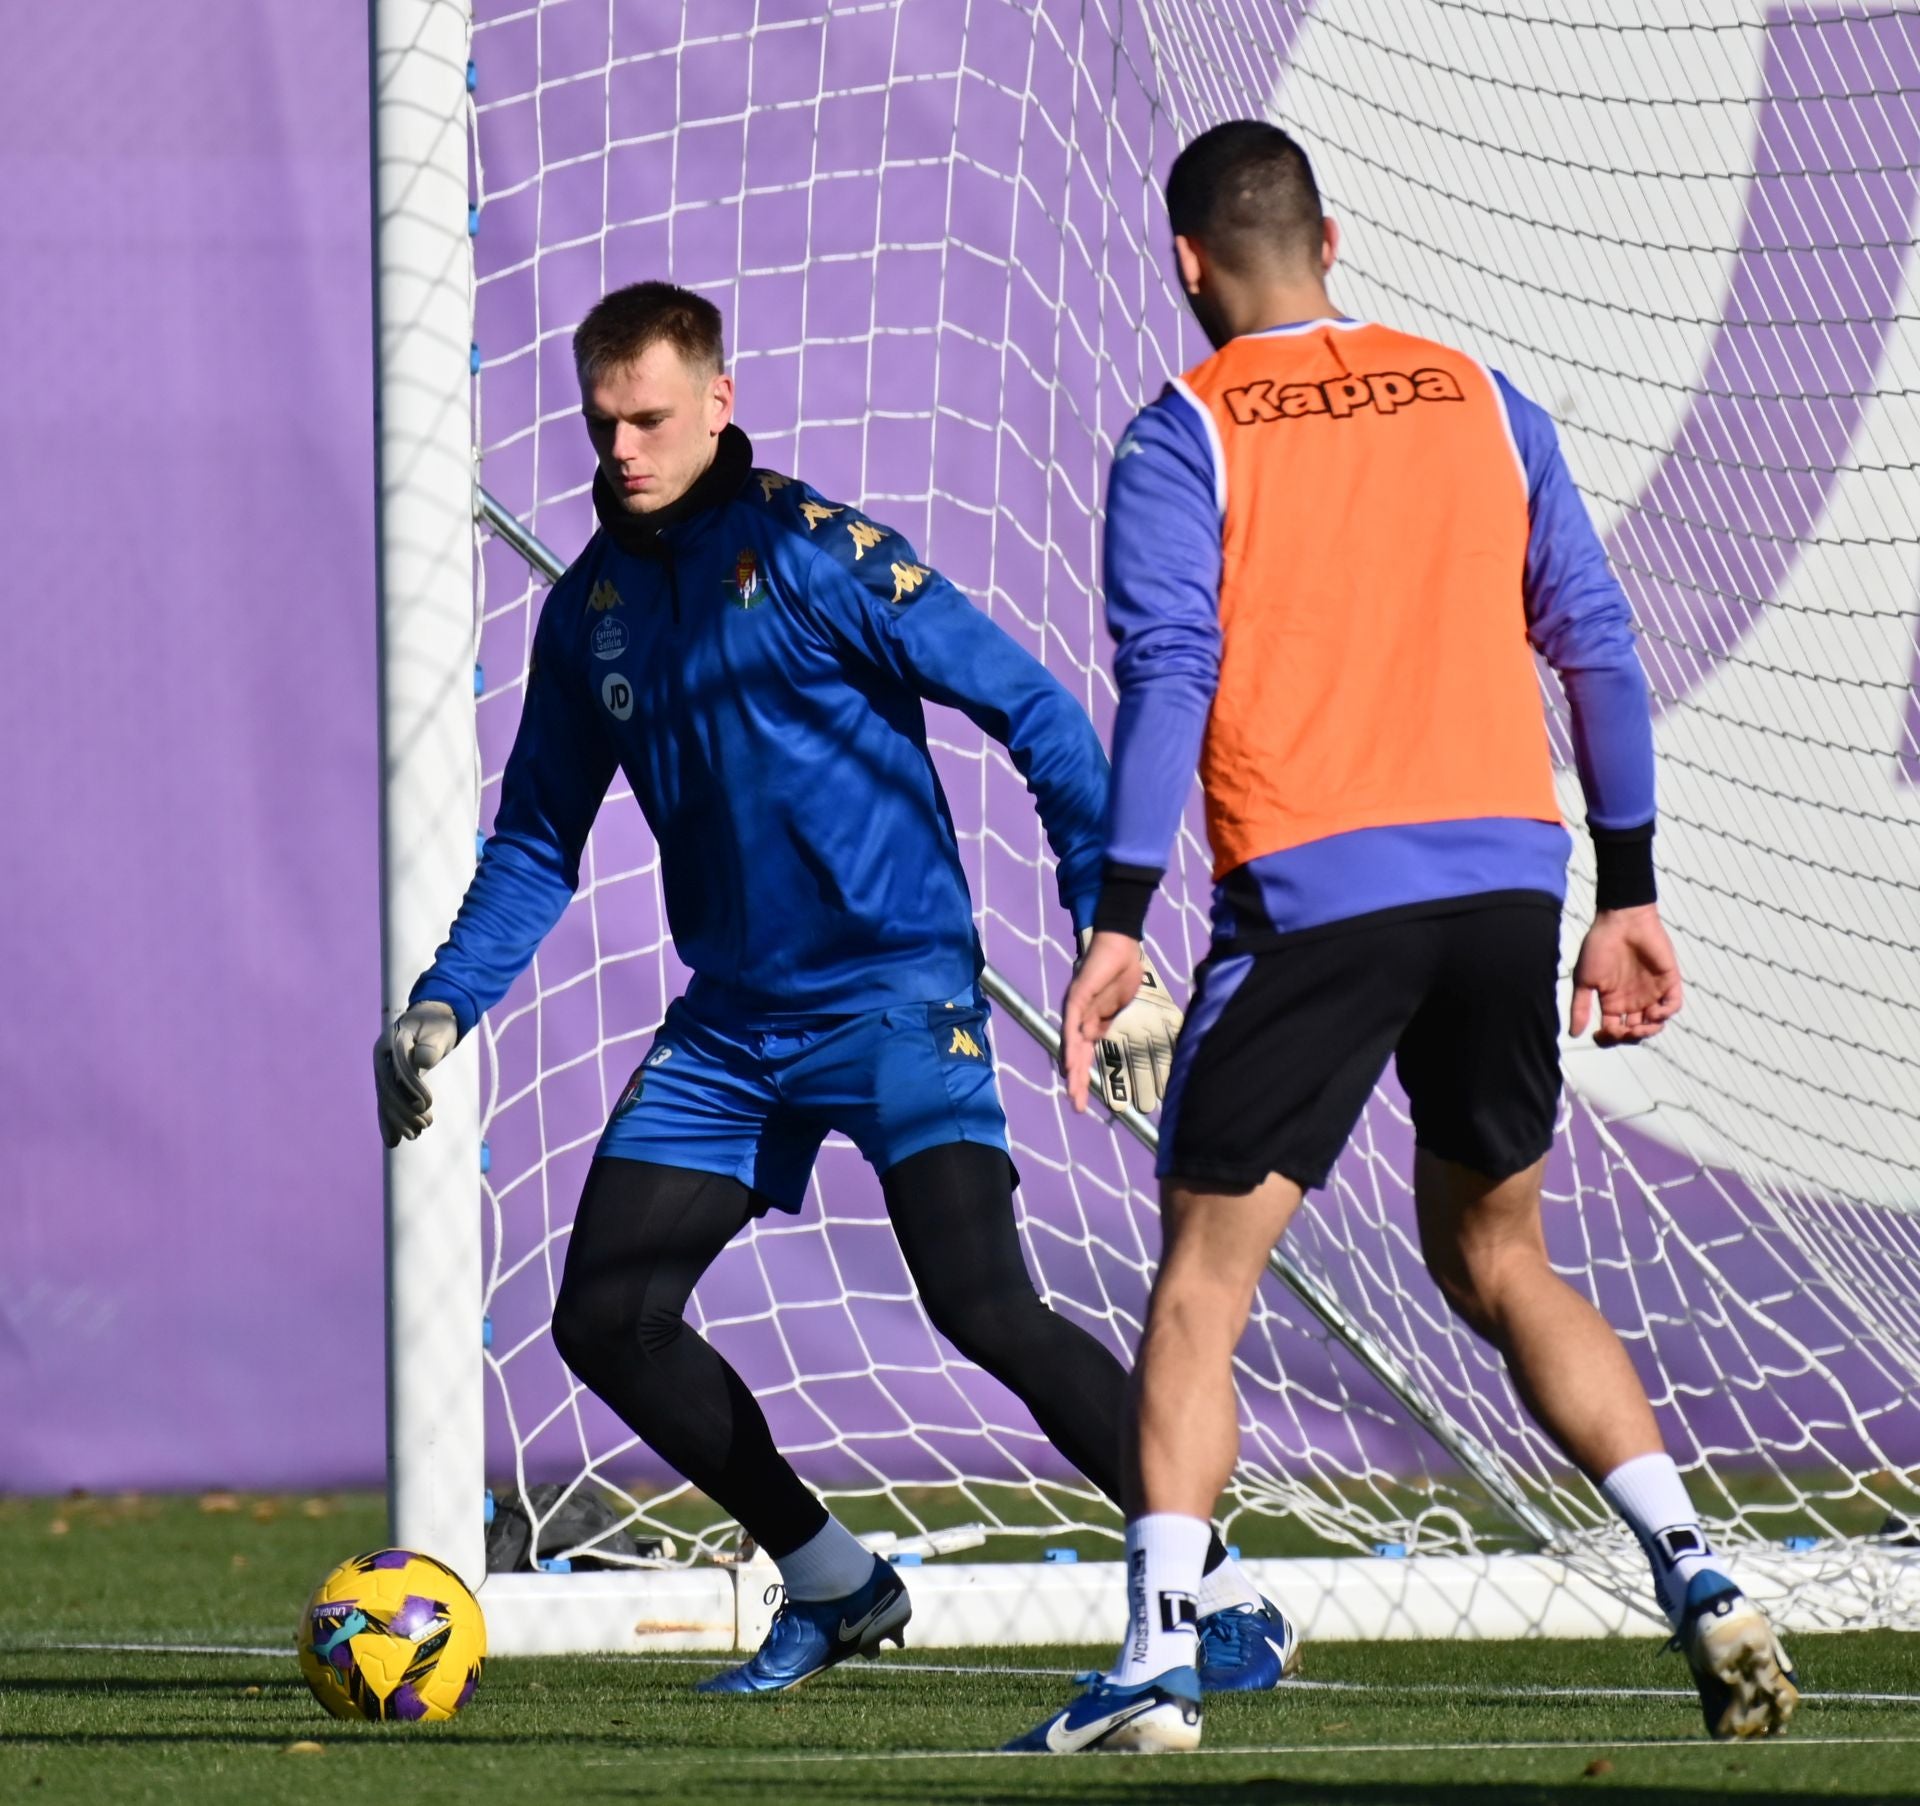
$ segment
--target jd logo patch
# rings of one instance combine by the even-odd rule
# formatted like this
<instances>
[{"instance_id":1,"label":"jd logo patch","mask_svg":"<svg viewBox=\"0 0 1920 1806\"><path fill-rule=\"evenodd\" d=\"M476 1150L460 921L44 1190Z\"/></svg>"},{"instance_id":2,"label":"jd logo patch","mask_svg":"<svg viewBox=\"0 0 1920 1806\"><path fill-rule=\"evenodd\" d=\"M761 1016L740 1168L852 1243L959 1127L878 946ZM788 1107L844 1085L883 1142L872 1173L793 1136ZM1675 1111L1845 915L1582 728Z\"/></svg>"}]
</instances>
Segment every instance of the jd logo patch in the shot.
<instances>
[{"instance_id":1,"label":"jd logo patch","mask_svg":"<svg viewBox=\"0 0 1920 1806\"><path fill-rule=\"evenodd\" d=\"M609 672L603 681L601 692L604 705L616 719L624 722L632 717L634 705L634 697L629 682L617 672Z\"/></svg>"}]
</instances>

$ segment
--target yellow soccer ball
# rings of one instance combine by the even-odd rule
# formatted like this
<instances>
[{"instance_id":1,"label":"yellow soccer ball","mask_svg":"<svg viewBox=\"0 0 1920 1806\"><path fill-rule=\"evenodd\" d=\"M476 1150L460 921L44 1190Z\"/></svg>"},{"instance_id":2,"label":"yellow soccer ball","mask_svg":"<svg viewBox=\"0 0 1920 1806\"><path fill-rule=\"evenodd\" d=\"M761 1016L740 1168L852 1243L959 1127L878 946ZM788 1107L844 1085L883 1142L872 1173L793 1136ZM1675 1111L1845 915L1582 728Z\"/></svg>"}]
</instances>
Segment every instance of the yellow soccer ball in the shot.
<instances>
[{"instance_id":1,"label":"yellow soccer ball","mask_svg":"<svg viewBox=\"0 0 1920 1806\"><path fill-rule=\"evenodd\" d=\"M477 1601L454 1572L428 1555L392 1548L361 1556L337 1566L320 1584L306 1606L296 1639L301 1672L319 1703L336 1719L438 1721L450 1719L471 1700L480 1680L486 1649L485 1623Z\"/></svg>"}]
</instances>

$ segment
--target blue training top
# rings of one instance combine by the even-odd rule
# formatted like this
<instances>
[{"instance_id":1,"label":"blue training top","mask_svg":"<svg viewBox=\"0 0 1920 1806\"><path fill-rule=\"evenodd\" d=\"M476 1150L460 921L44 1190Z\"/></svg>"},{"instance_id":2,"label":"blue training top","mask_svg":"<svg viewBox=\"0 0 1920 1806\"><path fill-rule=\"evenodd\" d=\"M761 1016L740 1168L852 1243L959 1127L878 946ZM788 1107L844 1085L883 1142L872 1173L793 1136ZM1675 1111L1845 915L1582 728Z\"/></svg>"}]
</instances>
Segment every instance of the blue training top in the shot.
<instances>
[{"instance_id":1,"label":"blue training top","mask_svg":"<svg viewBox=\"0 0 1920 1806\"><path fill-rule=\"evenodd\" d=\"M624 772L658 842L669 928L702 998L749 1012L848 1013L950 997L974 982L982 961L952 818L928 751L923 701L955 706L1007 749L1035 799L1057 862L1058 892L1077 929L1090 923L1100 879L1108 790L1108 763L1087 715L1050 673L926 564L898 533L784 475L753 468L746 436L728 427L692 511L654 531L628 522L600 530L547 597L537 630L519 731L505 770L495 826L449 935L411 997L449 1003L464 1035L510 988L577 889L579 856L616 768Z\"/></svg>"}]
</instances>

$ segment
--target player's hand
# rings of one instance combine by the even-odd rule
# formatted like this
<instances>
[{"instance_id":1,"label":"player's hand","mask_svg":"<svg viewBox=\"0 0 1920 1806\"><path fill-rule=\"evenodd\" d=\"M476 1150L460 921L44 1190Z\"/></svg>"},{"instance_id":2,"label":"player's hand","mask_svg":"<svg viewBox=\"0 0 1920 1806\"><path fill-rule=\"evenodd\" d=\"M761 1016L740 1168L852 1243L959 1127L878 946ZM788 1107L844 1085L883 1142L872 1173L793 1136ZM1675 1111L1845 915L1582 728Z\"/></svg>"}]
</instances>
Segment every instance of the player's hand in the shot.
<instances>
[{"instance_id":1,"label":"player's hand","mask_svg":"<svg viewBox=\"0 0 1920 1806\"><path fill-rule=\"evenodd\" d=\"M1568 1031L1576 1038L1585 1034L1598 999L1599 1020L1594 1039L1598 1046L1630 1045L1654 1037L1682 1007L1683 987L1676 953L1655 904L1598 913L1582 944L1574 971Z\"/></svg>"},{"instance_id":2,"label":"player's hand","mask_svg":"<svg viewBox=\"0 0 1920 1806\"><path fill-rule=\"evenodd\" d=\"M1120 1013L1132 1003L1142 986L1143 953L1139 942L1115 932L1097 932L1083 937L1082 951L1063 1008L1061 1067L1074 1108L1083 1114L1088 1108L1091 1076L1097 1048Z\"/></svg>"},{"instance_id":3,"label":"player's hand","mask_svg":"<svg viewBox=\"0 0 1920 1806\"><path fill-rule=\"evenodd\" d=\"M1082 954L1064 1008L1062 1067L1075 1109L1084 1112L1094 1087L1112 1107L1128 1106L1143 1113L1153 1111L1163 1099L1182 1017L1137 941L1114 932L1081 936Z\"/></svg>"},{"instance_id":4,"label":"player's hand","mask_svg":"<svg viewBox=\"0 0 1920 1806\"><path fill-rule=\"evenodd\" d=\"M1139 974L1137 990L1112 1019L1096 1047L1089 1080L1111 1108L1130 1107L1143 1115L1154 1111L1165 1096L1175 1045L1184 1017L1137 942L1135 946ZM1093 932L1089 929L1079 937L1083 955L1092 944Z\"/></svg>"},{"instance_id":5,"label":"player's hand","mask_svg":"<svg viewBox=\"0 0 1920 1806\"><path fill-rule=\"evenodd\" d=\"M382 1138L389 1149L418 1136L431 1122L432 1096L419 1075L437 1065L456 1045L460 1031L452 1008L442 1001L429 1000L410 1006L375 1043L374 1062L377 1101Z\"/></svg>"}]
</instances>

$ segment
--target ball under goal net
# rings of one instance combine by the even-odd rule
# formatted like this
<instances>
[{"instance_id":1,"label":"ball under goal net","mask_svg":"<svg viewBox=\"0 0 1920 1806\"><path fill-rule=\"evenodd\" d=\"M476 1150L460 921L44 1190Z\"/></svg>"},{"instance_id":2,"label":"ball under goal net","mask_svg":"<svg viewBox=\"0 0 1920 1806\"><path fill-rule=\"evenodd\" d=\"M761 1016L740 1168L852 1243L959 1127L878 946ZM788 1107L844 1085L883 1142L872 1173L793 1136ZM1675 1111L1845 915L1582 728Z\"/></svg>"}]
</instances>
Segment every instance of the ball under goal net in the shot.
<instances>
[{"instance_id":1,"label":"ball under goal net","mask_svg":"<svg viewBox=\"0 0 1920 1806\"><path fill-rule=\"evenodd\" d=\"M593 530L569 334L605 289L666 276L718 301L755 458L896 527L1067 686L1105 732L1115 705L1098 581L1104 473L1131 413L1204 350L1176 290L1160 182L1183 141L1220 118L1267 115L1302 137L1345 238L1333 294L1346 311L1466 346L1548 407L1636 612L1658 716L1663 901L1690 979L1681 1022L1631 1055L1573 1049L1545 1216L1553 1261L1620 1329L1713 1536L1789 1627L1920 1623L1920 789L1912 677L1920 593L1920 356L1910 252L1920 168L1920 13L1890 4L1488 0L376 0L388 1006L432 955L492 817L544 590ZM503 1647L729 1645L760 1608L724 1514L686 1491L564 1368L547 1332L574 1207L599 1129L685 976L665 929L657 852L623 780L615 780L564 921L454 1064L433 1131L389 1166L394 1533L479 1575L489 1502L532 1499L525 1552L481 1594ZM1244 1451L1221 1521L1312 1632L1485 1635L1652 1627L1641 1559L1588 1485L1529 1424L1495 1357L1452 1318L1418 1259L1405 1105L1388 1079L1265 1281L1236 1363ZM915 1301L869 1170L832 1139L802 1216L763 1218L699 1285L693 1320L756 1389L784 1449L854 1527L910 1558L923 1639L1052 1640L1118 1629L1116 1515L1054 1454L1015 1400L942 1343ZM1051 1304L1130 1358L1157 1247L1150 1126L1070 1112L1046 1045L1070 960L1044 837L1011 762L960 716L930 711L997 1002L994 1031L1030 1268ZM1196 796L1149 938L1178 995L1205 944L1210 879ZM1591 909L1591 862L1578 832L1563 960ZM579 1499L608 1507L604 1528L570 1534ZM1566 759L1560 798L1571 823L1585 813Z\"/></svg>"}]
</instances>

